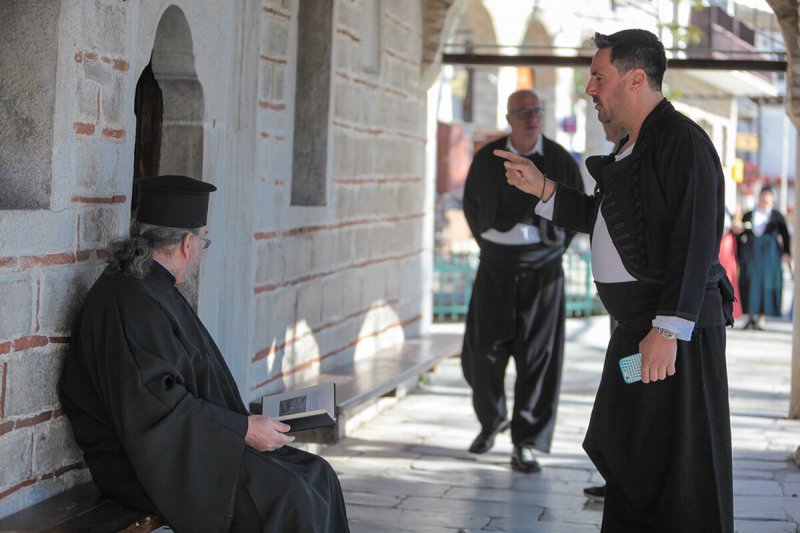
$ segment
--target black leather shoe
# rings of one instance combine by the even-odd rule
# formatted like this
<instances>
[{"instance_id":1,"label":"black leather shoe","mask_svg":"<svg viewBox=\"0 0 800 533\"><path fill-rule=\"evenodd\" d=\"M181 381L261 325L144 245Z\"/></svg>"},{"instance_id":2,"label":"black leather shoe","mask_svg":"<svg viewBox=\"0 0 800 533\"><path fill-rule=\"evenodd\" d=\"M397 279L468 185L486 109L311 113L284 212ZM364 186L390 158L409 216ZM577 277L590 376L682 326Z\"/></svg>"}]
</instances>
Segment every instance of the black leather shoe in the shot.
<instances>
[{"instance_id":1,"label":"black leather shoe","mask_svg":"<svg viewBox=\"0 0 800 533\"><path fill-rule=\"evenodd\" d=\"M588 487L584 488L583 493L589 500L597 502L604 502L605 492L605 485L601 486L596 486Z\"/></svg>"},{"instance_id":2,"label":"black leather shoe","mask_svg":"<svg viewBox=\"0 0 800 533\"><path fill-rule=\"evenodd\" d=\"M470 446L468 450L470 453L481 454L488 452L493 447L496 435L504 431L509 427L510 423L508 420L503 420L493 432L487 435L482 432L478 434Z\"/></svg>"},{"instance_id":3,"label":"black leather shoe","mask_svg":"<svg viewBox=\"0 0 800 533\"><path fill-rule=\"evenodd\" d=\"M536 459L532 448L528 446L515 444L512 452L511 463L511 467L513 470L525 473L533 473L541 471L541 467Z\"/></svg>"}]
</instances>

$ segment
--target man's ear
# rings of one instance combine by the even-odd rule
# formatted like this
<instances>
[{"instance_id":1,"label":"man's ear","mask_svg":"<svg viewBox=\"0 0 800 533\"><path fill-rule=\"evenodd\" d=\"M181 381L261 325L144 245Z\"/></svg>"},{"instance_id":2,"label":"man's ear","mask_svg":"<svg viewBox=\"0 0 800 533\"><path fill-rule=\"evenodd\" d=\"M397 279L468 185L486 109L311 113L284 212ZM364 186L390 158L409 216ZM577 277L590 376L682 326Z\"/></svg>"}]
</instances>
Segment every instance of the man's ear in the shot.
<instances>
[{"instance_id":1,"label":"man's ear","mask_svg":"<svg viewBox=\"0 0 800 533\"><path fill-rule=\"evenodd\" d=\"M192 233L185 234L178 247L182 257L187 258L191 255L191 248L193 244L194 236Z\"/></svg>"},{"instance_id":2,"label":"man's ear","mask_svg":"<svg viewBox=\"0 0 800 533\"><path fill-rule=\"evenodd\" d=\"M635 68L630 73L630 86L634 91L638 91L647 86L648 82L646 72L640 68Z\"/></svg>"}]
</instances>

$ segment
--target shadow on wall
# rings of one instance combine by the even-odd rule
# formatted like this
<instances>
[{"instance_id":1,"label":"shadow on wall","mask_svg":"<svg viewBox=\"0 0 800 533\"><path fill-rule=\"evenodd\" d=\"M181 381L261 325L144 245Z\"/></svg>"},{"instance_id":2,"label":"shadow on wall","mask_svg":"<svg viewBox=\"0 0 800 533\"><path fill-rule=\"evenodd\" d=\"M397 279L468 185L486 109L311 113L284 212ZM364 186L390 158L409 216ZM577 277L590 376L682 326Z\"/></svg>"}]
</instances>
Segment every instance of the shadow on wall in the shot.
<instances>
[{"instance_id":1,"label":"shadow on wall","mask_svg":"<svg viewBox=\"0 0 800 533\"><path fill-rule=\"evenodd\" d=\"M249 392L254 395L277 392L281 390L295 388L323 373L329 372L335 368L372 357L381 350L402 344L406 338L404 326L415 321L402 322L392 303L382 300L375 300L367 309L331 322L324 321L315 327L310 324L308 318L299 318L292 324L286 323L279 328L285 333L283 339L273 335L267 348L255 356L253 363L258 365L261 359L266 367L266 380L252 386Z\"/></svg>"}]
</instances>

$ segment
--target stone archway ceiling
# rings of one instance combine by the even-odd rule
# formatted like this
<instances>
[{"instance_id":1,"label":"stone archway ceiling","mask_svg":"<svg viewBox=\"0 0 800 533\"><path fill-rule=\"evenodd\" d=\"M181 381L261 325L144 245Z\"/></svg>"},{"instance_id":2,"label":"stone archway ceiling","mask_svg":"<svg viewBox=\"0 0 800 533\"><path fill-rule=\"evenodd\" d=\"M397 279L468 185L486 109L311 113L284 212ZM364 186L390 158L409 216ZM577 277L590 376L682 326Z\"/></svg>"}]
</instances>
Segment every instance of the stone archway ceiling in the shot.
<instances>
[{"instance_id":1,"label":"stone archway ceiling","mask_svg":"<svg viewBox=\"0 0 800 533\"><path fill-rule=\"evenodd\" d=\"M775 12L784 41L784 45L787 55L787 112L795 127L800 128L800 22L798 10L798 0L765 0Z\"/></svg>"},{"instance_id":2,"label":"stone archway ceiling","mask_svg":"<svg viewBox=\"0 0 800 533\"><path fill-rule=\"evenodd\" d=\"M421 74L421 83L423 87L429 87L435 80L438 75L441 64L441 51L446 37L467 5L468 0L423 0L423 24Z\"/></svg>"}]
</instances>

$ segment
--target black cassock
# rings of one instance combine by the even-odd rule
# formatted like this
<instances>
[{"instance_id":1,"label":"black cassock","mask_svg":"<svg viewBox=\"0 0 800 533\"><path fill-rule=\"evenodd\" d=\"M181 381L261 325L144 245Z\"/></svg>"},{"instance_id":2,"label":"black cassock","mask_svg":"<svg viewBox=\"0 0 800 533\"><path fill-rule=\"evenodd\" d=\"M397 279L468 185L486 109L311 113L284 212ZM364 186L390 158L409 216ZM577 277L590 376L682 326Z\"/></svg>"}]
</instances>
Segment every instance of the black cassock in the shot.
<instances>
[{"instance_id":1,"label":"black cassock","mask_svg":"<svg viewBox=\"0 0 800 533\"><path fill-rule=\"evenodd\" d=\"M75 329L60 385L61 400L94 480L102 493L124 504L159 513L177 532L260 531L349 532L340 484L331 466L318 456L286 446L274 452L260 453L245 445L248 414L222 354L192 308L174 287L175 278L155 262L144 280L106 271L90 290Z\"/></svg>"},{"instance_id":2,"label":"black cassock","mask_svg":"<svg viewBox=\"0 0 800 533\"><path fill-rule=\"evenodd\" d=\"M623 266L637 281L597 284L599 296L609 312L620 323L612 333L584 447L607 483L602 531L612 533L733 533L732 457L725 346L725 324L731 324L733 289L718 260L720 240L723 232L724 180L720 163L710 139L700 127L679 113L665 98L645 119L631 154L619 161L609 156L590 157L585 164L599 185L592 197L560 185L554 201L554 222L578 231L591 232L600 209ZM618 360L639 351L639 343L650 331L656 315L680 317L695 323L690 341L677 341L676 374L658 382L625 384Z\"/></svg>"}]
</instances>

